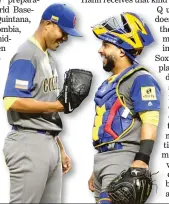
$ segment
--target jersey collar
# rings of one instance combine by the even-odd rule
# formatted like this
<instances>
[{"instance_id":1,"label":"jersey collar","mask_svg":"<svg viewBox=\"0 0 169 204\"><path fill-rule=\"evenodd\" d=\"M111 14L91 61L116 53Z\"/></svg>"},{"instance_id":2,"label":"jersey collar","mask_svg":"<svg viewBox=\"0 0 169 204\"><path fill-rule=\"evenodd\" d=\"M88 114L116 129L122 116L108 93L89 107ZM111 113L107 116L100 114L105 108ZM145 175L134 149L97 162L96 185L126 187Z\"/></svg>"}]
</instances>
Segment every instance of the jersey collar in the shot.
<instances>
[{"instance_id":1,"label":"jersey collar","mask_svg":"<svg viewBox=\"0 0 169 204\"><path fill-rule=\"evenodd\" d=\"M47 51L43 51L42 47L41 46L37 40L36 41L35 36L34 38L33 36L28 39L33 43L43 52L48 56L48 52Z\"/></svg>"}]
</instances>

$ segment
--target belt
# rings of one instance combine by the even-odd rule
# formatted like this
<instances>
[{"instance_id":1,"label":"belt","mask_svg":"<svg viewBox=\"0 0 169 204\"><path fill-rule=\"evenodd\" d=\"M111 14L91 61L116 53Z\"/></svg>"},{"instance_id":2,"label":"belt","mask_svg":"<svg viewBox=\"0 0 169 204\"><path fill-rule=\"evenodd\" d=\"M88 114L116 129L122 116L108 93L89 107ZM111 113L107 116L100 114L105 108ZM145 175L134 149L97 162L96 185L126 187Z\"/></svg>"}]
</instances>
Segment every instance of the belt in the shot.
<instances>
[{"instance_id":1,"label":"belt","mask_svg":"<svg viewBox=\"0 0 169 204\"><path fill-rule=\"evenodd\" d=\"M34 131L41 134L51 135L55 137L56 135L57 137L58 133L57 131L54 131L40 130L28 128L26 128L19 126L13 125L12 128L12 130L18 130L16 131L23 130L29 130L27 131L31 130L29 131Z\"/></svg>"},{"instance_id":2,"label":"belt","mask_svg":"<svg viewBox=\"0 0 169 204\"><path fill-rule=\"evenodd\" d=\"M114 143L106 144L97 148L97 149L99 153L115 150L119 150L123 149L123 145L122 144L118 142L119 143Z\"/></svg>"}]
</instances>

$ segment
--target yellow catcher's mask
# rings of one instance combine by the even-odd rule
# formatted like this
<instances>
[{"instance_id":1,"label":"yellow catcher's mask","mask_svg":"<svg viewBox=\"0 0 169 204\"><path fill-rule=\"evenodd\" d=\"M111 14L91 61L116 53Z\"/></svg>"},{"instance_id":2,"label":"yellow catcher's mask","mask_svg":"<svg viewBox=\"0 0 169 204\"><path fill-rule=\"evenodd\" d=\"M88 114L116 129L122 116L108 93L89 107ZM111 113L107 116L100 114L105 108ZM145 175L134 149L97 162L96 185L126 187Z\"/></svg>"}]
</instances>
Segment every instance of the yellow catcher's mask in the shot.
<instances>
[{"instance_id":1,"label":"yellow catcher's mask","mask_svg":"<svg viewBox=\"0 0 169 204\"><path fill-rule=\"evenodd\" d=\"M110 17L110 18L94 26L92 30L97 37L102 40L107 41L127 51L132 51L132 54L135 56L140 54L144 47L150 44L154 41L153 37L148 27L143 20L139 18L139 16L133 13L128 12L124 12L126 13L121 14L121 19L118 20L118 19L114 17Z\"/></svg>"}]
</instances>

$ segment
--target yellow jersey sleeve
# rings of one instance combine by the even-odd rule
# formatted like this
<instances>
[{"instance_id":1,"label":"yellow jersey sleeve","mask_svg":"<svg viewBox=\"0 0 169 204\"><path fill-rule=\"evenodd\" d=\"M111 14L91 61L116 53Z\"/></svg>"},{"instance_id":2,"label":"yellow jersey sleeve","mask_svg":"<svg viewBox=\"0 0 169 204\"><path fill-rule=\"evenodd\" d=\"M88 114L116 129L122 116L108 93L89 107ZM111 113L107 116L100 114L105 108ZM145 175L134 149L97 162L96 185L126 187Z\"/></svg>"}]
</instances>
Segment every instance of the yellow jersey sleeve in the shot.
<instances>
[{"instance_id":1,"label":"yellow jersey sleeve","mask_svg":"<svg viewBox=\"0 0 169 204\"><path fill-rule=\"evenodd\" d=\"M140 120L141 118L142 123L152 124L153 125L158 126L159 120L159 111L147 111L143 112L139 112Z\"/></svg>"},{"instance_id":2,"label":"yellow jersey sleeve","mask_svg":"<svg viewBox=\"0 0 169 204\"><path fill-rule=\"evenodd\" d=\"M4 101L4 106L6 110L9 110L12 105L18 98L19 97L5 97L3 101Z\"/></svg>"}]
</instances>

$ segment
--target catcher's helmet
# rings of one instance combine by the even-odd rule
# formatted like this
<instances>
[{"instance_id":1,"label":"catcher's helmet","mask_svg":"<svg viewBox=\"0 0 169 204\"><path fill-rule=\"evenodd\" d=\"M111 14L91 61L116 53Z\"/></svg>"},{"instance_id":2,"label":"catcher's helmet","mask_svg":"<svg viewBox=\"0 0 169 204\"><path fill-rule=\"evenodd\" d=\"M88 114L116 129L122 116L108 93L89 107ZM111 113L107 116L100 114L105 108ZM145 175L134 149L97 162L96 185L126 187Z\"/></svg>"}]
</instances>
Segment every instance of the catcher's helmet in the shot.
<instances>
[{"instance_id":1,"label":"catcher's helmet","mask_svg":"<svg viewBox=\"0 0 169 204\"><path fill-rule=\"evenodd\" d=\"M121 19L117 20L117 18L113 17L111 17L92 27L92 29L94 33L99 39L107 41L127 51L132 55L128 57L136 58L135 57L140 54L144 47L150 44L154 41L153 37L148 27L142 19L137 15L133 13L127 12L125 12L121 14Z\"/></svg>"}]
</instances>

